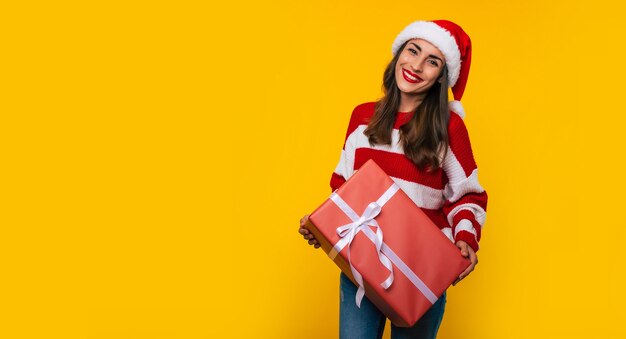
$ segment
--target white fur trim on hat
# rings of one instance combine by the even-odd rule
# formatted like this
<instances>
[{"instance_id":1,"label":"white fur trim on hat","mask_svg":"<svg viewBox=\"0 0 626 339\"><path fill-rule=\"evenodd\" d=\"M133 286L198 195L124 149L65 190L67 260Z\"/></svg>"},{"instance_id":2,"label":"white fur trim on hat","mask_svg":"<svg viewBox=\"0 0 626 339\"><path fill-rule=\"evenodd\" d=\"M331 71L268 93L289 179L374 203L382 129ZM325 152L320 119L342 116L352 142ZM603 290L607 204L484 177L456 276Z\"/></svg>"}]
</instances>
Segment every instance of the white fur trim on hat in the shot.
<instances>
[{"instance_id":1,"label":"white fur trim on hat","mask_svg":"<svg viewBox=\"0 0 626 339\"><path fill-rule=\"evenodd\" d=\"M465 112L463 107L460 101L456 100L452 100L454 101L450 101L448 104L449 109L456 113L462 118L466 117L465 116Z\"/></svg>"},{"instance_id":2,"label":"white fur trim on hat","mask_svg":"<svg viewBox=\"0 0 626 339\"><path fill-rule=\"evenodd\" d=\"M417 38L423 39L428 41L437 47L443 53L448 69L448 86L453 87L457 82L460 72L461 65L460 52L455 39L448 31L433 22L425 21L417 21L408 25L395 39L392 45L392 54L395 55L403 43L409 40Z\"/></svg>"}]
</instances>

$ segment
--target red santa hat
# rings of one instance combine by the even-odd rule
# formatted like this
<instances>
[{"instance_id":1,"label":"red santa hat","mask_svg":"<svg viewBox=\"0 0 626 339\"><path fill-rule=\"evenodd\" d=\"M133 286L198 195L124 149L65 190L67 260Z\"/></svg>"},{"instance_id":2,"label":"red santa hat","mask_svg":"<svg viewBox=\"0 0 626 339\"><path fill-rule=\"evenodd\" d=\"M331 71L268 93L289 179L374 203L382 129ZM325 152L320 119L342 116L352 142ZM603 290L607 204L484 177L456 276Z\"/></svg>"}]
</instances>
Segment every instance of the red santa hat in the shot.
<instances>
[{"instance_id":1,"label":"red santa hat","mask_svg":"<svg viewBox=\"0 0 626 339\"><path fill-rule=\"evenodd\" d=\"M460 26L450 21L444 20L434 20L432 21L417 21L410 24L399 33L392 45L392 54L395 56L399 49L406 41L417 38L426 40L437 47L441 51L444 56L448 71L448 84L452 89L454 100L449 102L449 108L464 118L465 113L460 101L466 86L471 62L471 41L469 37Z\"/></svg>"}]
</instances>

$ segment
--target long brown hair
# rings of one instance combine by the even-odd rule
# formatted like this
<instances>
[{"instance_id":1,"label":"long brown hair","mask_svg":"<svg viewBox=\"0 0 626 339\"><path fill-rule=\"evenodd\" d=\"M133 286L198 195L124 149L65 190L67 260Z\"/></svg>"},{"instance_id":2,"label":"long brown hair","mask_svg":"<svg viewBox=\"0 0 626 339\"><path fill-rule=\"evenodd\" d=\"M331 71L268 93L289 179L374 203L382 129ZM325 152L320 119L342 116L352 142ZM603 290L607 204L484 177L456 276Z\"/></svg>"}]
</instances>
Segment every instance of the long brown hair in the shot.
<instances>
[{"instance_id":1,"label":"long brown hair","mask_svg":"<svg viewBox=\"0 0 626 339\"><path fill-rule=\"evenodd\" d=\"M422 170L428 165L430 170L439 168L448 148L448 137L447 128L450 116L448 105L448 70L444 64L439 80L434 83L420 105L416 108L410 121L399 127L400 137L405 155L409 158ZM395 67L400 55L408 42L407 40L401 47L385 69L383 80L383 86L384 96L375 103L375 112L364 133L368 137L370 145L379 144L391 145L391 134L400 104L400 92L395 77Z\"/></svg>"}]
</instances>

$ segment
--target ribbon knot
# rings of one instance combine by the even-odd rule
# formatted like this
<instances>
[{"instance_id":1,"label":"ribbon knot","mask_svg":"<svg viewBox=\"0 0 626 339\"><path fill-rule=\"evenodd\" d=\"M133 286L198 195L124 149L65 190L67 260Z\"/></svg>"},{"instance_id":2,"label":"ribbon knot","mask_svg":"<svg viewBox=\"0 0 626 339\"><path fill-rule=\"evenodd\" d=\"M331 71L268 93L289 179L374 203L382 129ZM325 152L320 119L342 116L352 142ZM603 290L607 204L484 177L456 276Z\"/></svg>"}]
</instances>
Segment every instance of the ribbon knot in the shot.
<instances>
[{"instance_id":1,"label":"ribbon knot","mask_svg":"<svg viewBox=\"0 0 626 339\"><path fill-rule=\"evenodd\" d=\"M338 235L343 238L349 235L353 237L357 234L360 228L365 226L370 225L378 227L377 223L375 224L375 218L380 212L383 208L376 202L371 202L366 209L362 215L355 221L346 225L338 227L337 230Z\"/></svg>"}]
</instances>

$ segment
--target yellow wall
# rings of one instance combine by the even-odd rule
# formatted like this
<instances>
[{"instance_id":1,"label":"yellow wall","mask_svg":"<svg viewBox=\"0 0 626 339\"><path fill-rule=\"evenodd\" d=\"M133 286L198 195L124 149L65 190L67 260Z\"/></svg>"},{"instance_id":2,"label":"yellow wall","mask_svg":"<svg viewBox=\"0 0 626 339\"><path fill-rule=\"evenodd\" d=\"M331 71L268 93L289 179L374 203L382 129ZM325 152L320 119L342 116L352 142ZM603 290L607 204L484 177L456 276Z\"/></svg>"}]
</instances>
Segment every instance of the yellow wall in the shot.
<instances>
[{"instance_id":1,"label":"yellow wall","mask_svg":"<svg viewBox=\"0 0 626 339\"><path fill-rule=\"evenodd\" d=\"M339 156L350 112L357 104L379 98L383 68L391 57L390 46L397 33L413 20L446 18L461 24L473 39L473 61L463 103L481 182L490 196L477 270L450 291L439 338L625 338L624 245L624 124L623 9L609 8L603 1L445 2L332 1L226 2L210 6L204 2L10 2L0 9L1 62L0 67L0 157L2 162L0 218L0 338L331 338L337 336L339 271L321 251L309 247L297 232L298 219L318 206L330 193L329 180Z\"/></svg>"}]
</instances>

